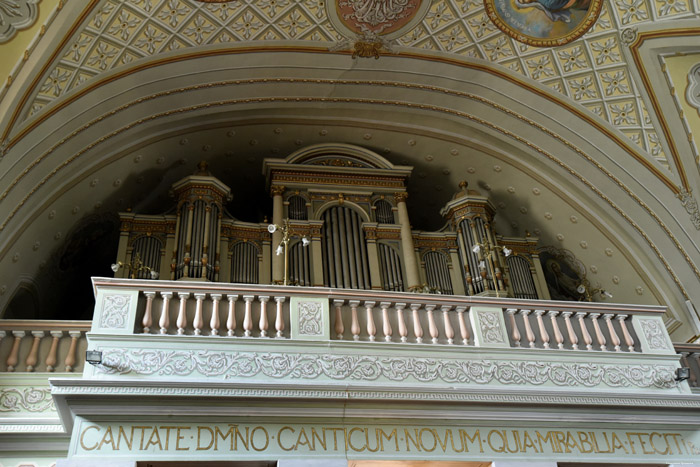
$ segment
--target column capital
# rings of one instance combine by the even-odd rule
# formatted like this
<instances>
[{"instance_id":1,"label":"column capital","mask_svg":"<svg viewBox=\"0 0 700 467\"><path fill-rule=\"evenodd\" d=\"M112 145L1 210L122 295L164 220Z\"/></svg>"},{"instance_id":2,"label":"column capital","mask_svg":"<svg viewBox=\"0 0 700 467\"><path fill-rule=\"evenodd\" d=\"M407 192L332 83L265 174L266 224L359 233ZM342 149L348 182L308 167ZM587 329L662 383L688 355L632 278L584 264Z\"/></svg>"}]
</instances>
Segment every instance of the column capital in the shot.
<instances>
[{"instance_id":1,"label":"column capital","mask_svg":"<svg viewBox=\"0 0 700 467\"><path fill-rule=\"evenodd\" d=\"M275 185L271 186L270 191L272 197L278 196L282 196L285 190L285 187L281 185Z\"/></svg>"},{"instance_id":2,"label":"column capital","mask_svg":"<svg viewBox=\"0 0 700 467\"><path fill-rule=\"evenodd\" d=\"M398 192L393 194L394 198L397 203L404 202L406 201L408 197L408 193L404 192Z\"/></svg>"}]
</instances>

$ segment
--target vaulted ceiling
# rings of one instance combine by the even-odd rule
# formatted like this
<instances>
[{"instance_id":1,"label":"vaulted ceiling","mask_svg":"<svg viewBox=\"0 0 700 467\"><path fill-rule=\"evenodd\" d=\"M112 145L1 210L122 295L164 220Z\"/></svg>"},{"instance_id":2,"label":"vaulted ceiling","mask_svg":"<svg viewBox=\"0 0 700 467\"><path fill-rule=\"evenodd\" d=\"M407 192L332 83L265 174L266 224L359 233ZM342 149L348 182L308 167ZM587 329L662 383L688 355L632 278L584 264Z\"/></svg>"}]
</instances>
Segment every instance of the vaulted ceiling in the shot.
<instances>
[{"instance_id":1,"label":"vaulted ceiling","mask_svg":"<svg viewBox=\"0 0 700 467\"><path fill-rule=\"evenodd\" d=\"M699 3L680 0L606 0L596 25L579 40L555 48L525 46L492 25L480 1L432 0L420 21L398 36L382 39L379 59L350 57L357 38L335 27L324 2L316 0L253 0L203 4L194 0L99 0L72 2L42 0L38 12L47 18L23 57L22 31L0 48L9 78L0 95L0 220L0 309L4 308L20 287L35 287L54 304L71 299L63 282L107 271L116 212L129 208L137 212L160 212L169 208L168 186L193 170L200 158L210 161L212 172L235 189L229 210L244 221L261 222L271 211L260 168L263 157L283 157L304 145L336 141L369 147L396 164L415 166L409 189L409 209L415 229L435 230L443 225L438 212L462 179L492 198L498 208L497 229L502 235L538 235L541 245L569 250L586 265L590 281L613 291L615 301L670 305L667 323L680 341L698 333L692 303L700 304L700 215L697 207L700 161L693 137L700 129L700 115L694 105L691 69L700 62Z\"/></svg>"}]
</instances>

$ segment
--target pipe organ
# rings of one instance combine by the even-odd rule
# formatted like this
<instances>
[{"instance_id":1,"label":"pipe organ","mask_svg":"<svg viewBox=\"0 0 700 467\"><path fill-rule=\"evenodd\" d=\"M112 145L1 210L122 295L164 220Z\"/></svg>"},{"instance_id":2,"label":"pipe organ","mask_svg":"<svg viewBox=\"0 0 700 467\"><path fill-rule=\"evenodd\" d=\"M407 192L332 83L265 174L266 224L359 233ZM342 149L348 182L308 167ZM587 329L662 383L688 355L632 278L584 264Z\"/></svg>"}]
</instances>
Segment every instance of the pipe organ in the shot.
<instances>
[{"instance_id":1,"label":"pipe organ","mask_svg":"<svg viewBox=\"0 0 700 467\"><path fill-rule=\"evenodd\" d=\"M118 261L129 262L137 255L163 278L244 283L282 283L285 276L292 285L469 295L507 296L526 299L549 298L537 252L537 239L498 236L493 229L494 208L490 200L461 182L460 189L441 211L447 222L439 232L413 231L408 215L406 187L413 167L395 166L372 151L355 146L339 144L306 147L283 159L264 159L263 170L273 202L272 223L286 226L287 238L283 246L281 229L267 231L268 224L244 222L227 216L224 206L231 198L230 188L208 172L205 163L200 164L196 173L175 183L171 189L176 201L175 214L152 217L123 212Z\"/></svg>"}]
</instances>

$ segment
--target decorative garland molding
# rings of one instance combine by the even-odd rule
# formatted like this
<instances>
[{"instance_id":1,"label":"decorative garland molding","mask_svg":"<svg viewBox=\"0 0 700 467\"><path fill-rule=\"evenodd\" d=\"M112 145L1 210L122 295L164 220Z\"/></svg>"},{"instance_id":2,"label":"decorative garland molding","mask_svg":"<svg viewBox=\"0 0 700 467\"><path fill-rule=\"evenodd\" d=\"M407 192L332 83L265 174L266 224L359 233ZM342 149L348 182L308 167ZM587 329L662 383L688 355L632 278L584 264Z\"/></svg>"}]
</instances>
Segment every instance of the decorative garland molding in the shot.
<instances>
[{"instance_id":1,"label":"decorative garland molding","mask_svg":"<svg viewBox=\"0 0 700 467\"><path fill-rule=\"evenodd\" d=\"M50 388L38 388L34 387L18 388L9 388L5 387L0 389L0 413L5 412L30 412L34 413L51 411L55 412L55 408Z\"/></svg>"},{"instance_id":2,"label":"decorative garland molding","mask_svg":"<svg viewBox=\"0 0 700 467\"><path fill-rule=\"evenodd\" d=\"M670 365L650 364L636 365L526 361L465 360L364 355L360 356L320 354L236 352L199 350L189 351L146 349L101 348L104 353L103 365L96 368L97 373L165 377L199 377L233 379L261 377L266 378L299 380L358 381L375 381L383 379L395 382L441 383L477 385L498 384L502 385L531 386L550 385L575 388L586 387L665 389L675 387L674 367Z\"/></svg>"}]
</instances>

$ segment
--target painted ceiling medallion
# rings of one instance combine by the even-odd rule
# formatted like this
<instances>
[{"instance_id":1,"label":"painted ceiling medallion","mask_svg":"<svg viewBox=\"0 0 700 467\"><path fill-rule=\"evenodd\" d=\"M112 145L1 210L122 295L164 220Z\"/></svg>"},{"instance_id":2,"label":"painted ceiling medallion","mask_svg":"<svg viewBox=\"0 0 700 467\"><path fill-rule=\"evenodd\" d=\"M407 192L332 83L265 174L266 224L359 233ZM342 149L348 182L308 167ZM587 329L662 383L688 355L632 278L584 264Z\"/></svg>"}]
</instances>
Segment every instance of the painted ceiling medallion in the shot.
<instances>
[{"instance_id":1,"label":"painted ceiling medallion","mask_svg":"<svg viewBox=\"0 0 700 467\"><path fill-rule=\"evenodd\" d=\"M331 0L326 3L328 15L334 27L346 37L351 38L373 38L378 40L380 36L383 41L394 39L413 29L423 18L427 14L430 4L430 0Z\"/></svg>"},{"instance_id":2,"label":"painted ceiling medallion","mask_svg":"<svg viewBox=\"0 0 700 467\"><path fill-rule=\"evenodd\" d=\"M558 46L566 44L575 40L581 36L593 26L601 12L603 0L484 0L484 4L487 14L495 25L505 33L514 39L525 44L539 47Z\"/></svg>"},{"instance_id":3,"label":"painted ceiling medallion","mask_svg":"<svg viewBox=\"0 0 700 467\"><path fill-rule=\"evenodd\" d=\"M0 44L9 41L15 35L18 30L24 29L30 27L35 21L37 17L37 8L36 4L40 0L0 0Z\"/></svg>"}]
</instances>

